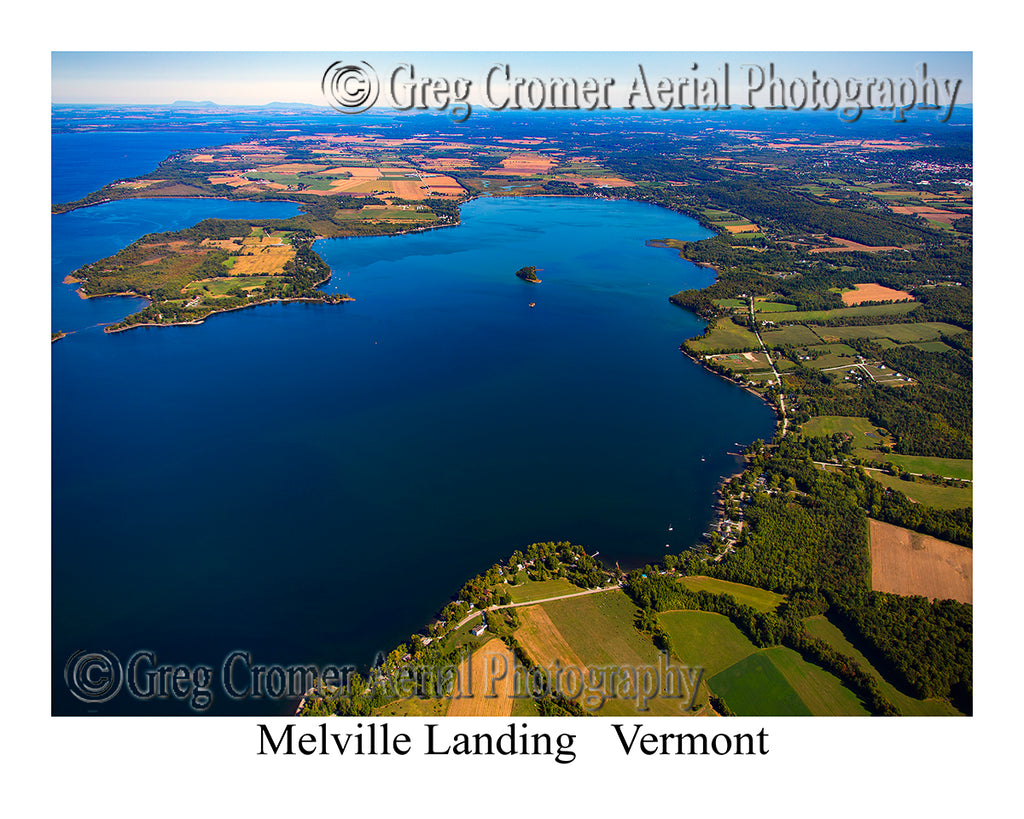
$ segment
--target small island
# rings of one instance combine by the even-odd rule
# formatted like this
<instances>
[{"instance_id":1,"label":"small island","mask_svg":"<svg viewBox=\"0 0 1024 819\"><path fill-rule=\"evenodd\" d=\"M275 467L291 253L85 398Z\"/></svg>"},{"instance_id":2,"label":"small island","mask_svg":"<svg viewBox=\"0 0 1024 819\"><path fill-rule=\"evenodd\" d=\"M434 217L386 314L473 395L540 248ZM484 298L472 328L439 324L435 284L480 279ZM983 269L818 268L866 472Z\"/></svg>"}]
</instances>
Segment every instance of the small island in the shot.
<instances>
[{"instance_id":1,"label":"small island","mask_svg":"<svg viewBox=\"0 0 1024 819\"><path fill-rule=\"evenodd\" d=\"M516 271L515 275L525 281L533 283L541 283L542 280L536 276L537 267L531 265L529 266L525 266Z\"/></svg>"}]
</instances>

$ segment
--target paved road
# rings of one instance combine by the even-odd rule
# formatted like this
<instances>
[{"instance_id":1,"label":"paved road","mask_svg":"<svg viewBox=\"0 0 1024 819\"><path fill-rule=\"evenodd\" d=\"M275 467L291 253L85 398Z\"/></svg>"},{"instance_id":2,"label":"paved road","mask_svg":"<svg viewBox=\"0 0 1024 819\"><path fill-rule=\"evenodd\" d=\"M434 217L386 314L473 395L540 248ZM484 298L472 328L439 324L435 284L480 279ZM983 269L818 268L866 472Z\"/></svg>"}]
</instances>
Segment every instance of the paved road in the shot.
<instances>
[{"instance_id":1,"label":"paved road","mask_svg":"<svg viewBox=\"0 0 1024 819\"><path fill-rule=\"evenodd\" d=\"M775 380L779 387L779 400L782 419L782 429L780 437L785 435L788 425L788 419L784 403L783 386L779 375L759 333L757 327L757 322L754 315L754 301L753 296L749 296L749 307L752 327L758 340L762 350L772 370Z\"/></svg>"},{"instance_id":2,"label":"paved road","mask_svg":"<svg viewBox=\"0 0 1024 819\"><path fill-rule=\"evenodd\" d=\"M580 592L572 593L540 599L493 606L483 610L478 610L468 615L464 618L456 625L455 630L479 616L486 611L497 610L507 608L534 605L551 601L571 598L614 590L623 588L621 584L586 590Z\"/></svg>"},{"instance_id":3,"label":"paved road","mask_svg":"<svg viewBox=\"0 0 1024 819\"><path fill-rule=\"evenodd\" d=\"M834 462L820 462L814 461L815 464L821 466L844 466L845 464ZM865 466L862 465L862 468L868 471L874 471L885 472L889 471L884 468ZM951 478L949 479L973 483L972 479L956 478ZM923 477L925 473L917 473L909 472L908 474L919 477Z\"/></svg>"}]
</instances>

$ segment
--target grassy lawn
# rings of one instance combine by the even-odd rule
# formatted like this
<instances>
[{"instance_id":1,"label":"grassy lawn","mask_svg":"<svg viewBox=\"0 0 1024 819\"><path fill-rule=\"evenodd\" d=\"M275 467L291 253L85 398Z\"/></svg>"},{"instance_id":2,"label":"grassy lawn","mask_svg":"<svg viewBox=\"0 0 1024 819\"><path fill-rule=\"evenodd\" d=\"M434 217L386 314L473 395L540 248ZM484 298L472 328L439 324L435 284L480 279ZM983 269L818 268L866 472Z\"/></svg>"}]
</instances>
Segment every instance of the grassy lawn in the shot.
<instances>
[{"instance_id":1,"label":"grassy lawn","mask_svg":"<svg viewBox=\"0 0 1024 819\"><path fill-rule=\"evenodd\" d=\"M913 501L940 509L952 509L973 507L973 488L969 487L965 488L941 486L920 480L912 481L905 481L899 478L883 473L870 471L866 473L872 478L885 486L901 492Z\"/></svg>"},{"instance_id":2,"label":"grassy lawn","mask_svg":"<svg viewBox=\"0 0 1024 819\"><path fill-rule=\"evenodd\" d=\"M796 306L791 304L775 302L759 301L755 300L754 308L756 312L796 312Z\"/></svg>"},{"instance_id":3,"label":"grassy lawn","mask_svg":"<svg viewBox=\"0 0 1024 819\"><path fill-rule=\"evenodd\" d=\"M725 308L745 308L748 303L746 300L729 298L730 299L719 299L714 302L717 306Z\"/></svg>"},{"instance_id":4,"label":"grassy lawn","mask_svg":"<svg viewBox=\"0 0 1024 819\"><path fill-rule=\"evenodd\" d=\"M749 606L761 612L774 611L786 596L752 586L701 576L681 577L678 582L690 591L705 591L718 594L727 594L731 596L738 602Z\"/></svg>"},{"instance_id":5,"label":"grassy lawn","mask_svg":"<svg viewBox=\"0 0 1024 819\"><path fill-rule=\"evenodd\" d=\"M801 432L808 437L827 437L837 433L845 433L853 436L853 446L858 447L866 447L876 445L885 439L873 425L865 418L849 416L815 416L801 426Z\"/></svg>"},{"instance_id":6,"label":"grassy lawn","mask_svg":"<svg viewBox=\"0 0 1024 819\"><path fill-rule=\"evenodd\" d=\"M973 461L969 459L958 459L923 456L892 454L885 454L872 450L855 450L855 454L860 457L872 459L880 463L889 462L896 464L907 471L922 474L935 474L943 477L969 480L973 479Z\"/></svg>"},{"instance_id":7,"label":"grassy lawn","mask_svg":"<svg viewBox=\"0 0 1024 819\"><path fill-rule=\"evenodd\" d=\"M518 585L505 587L514 603L531 601L568 594L577 593L584 590L561 578L544 581L527 581Z\"/></svg>"},{"instance_id":8,"label":"grassy lawn","mask_svg":"<svg viewBox=\"0 0 1024 819\"><path fill-rule=\"evenodd\" d=\"M822 640L841 653L853 658L869 673L875 677L883 694L900 709L903 714L909 716L947 716L956 715L960 713L945 700L919 700L901 692L883 678L874 666L852 645L839 628L832 623L823 615L817 615L804 620L805 631L812 636Z\"/></svg>"},{"instance_id":9,"label":"grassy lawn","mask_svg":"<svg viewBox=\"0 0 1024 819\"><path fill-rule=\"evenodd\" d=\"M704 337L690 340L686 342L687 348L696 353L712 353L728 349L739 349L754 350L760 348L757 338L749 329L735 324L730 317L719 319L713 329Z\"/></svg>"}]
</instances>

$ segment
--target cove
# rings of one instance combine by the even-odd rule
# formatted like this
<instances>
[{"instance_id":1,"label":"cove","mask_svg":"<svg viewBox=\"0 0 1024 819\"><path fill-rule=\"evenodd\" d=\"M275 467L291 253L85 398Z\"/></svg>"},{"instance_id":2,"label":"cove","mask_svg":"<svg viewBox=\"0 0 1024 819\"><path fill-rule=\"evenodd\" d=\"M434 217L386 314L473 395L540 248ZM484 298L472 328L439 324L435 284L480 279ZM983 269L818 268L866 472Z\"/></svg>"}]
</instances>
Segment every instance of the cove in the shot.
<instances>
[{"instance_id":1,"label":"cove","mask_svg":"<svg viewBox=\"0 0 1024 819\"><path fill-rule=\"evenodd\" d=\"M680 341L701 331L701 322L667 302L673 292L710 283L710 276L649 239L700 239L709 233L688 218L642 203L570 198L483 198L465 204L459 226L394 237L322 240L315 247L334 271L327 289L351 294L357 301L340 305L285 304L215 316L201 326L76 333L53 345L53 712L82 714L91 708L70 697L61 675L73 651L100 646L125 659L135 650L151 649L160 663L217 665L232 650L250 651L255 663L367 664L422 627L466 579L534 540L573 540L626 569L695 543L709 520L717 480L738 469L732 453L774 430L774 414L762 401L704 370L678 352ZM102 713L190 713L180 702L135 702L123 696L96 708ZM230 700L217 691L211 713L282 713L292 703ZM538 267L539 286L513 275L526 264Z\"/></svg>"}]
</instances>

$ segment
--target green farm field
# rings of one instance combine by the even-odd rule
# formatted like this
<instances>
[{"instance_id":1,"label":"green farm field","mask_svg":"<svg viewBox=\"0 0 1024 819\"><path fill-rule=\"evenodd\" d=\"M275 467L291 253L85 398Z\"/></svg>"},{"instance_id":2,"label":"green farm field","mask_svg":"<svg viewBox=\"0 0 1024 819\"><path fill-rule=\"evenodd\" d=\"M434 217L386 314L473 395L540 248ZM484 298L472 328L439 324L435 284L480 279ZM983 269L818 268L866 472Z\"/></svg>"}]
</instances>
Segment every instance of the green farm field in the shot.
<instances>
[{"instance_id":1,"label":"green farm field","mask_svg":"<svg viewBox=\"0 0 1024 819\"><path fill-rule=\"evenodd\" d=\"M804 660L798 652L786 647L778 646L764 650L779 669L800 698L815 716L868 716L869 712L864 707L857 696L842 684L838 678L823 669Z\"/></svg>"},{"instance_id":2,"label":"green farm field","mask_svg":"<svg viewBox=\"0 0 1024 819\"><path fill-rule=\"evenodd\" d=\"M715 326L706 336L686 341L687 348L696 353L712 353L724 350L741 349L752 350L759 349L757 337L749 329L735 324L731 318L727 317L719 320Z\"/></svg>"},{"instance_id":3,"label":"green farm field","mask_svg":"<svg viewBox=\"0 0 1024 819\"><path fill-rule=\"evenodd\" d=\"M870 477L885 486L900 492L915 502L941 509L952 509L973 507L973 491L971 487L963 488L936 485L919 479L914 481L906 481L894 476L884 473L871 471L867 473Z\"/></svg>"},{"instance_id":4,"label":"green farm field","mask_svg":"<svg viewBox=\"0 0 1024 819\"><path fill-rule=\"evenodd\" d=\"M261 276L235 276L236 277L199 280L191 282L185 289L186 294L194 294L198 292L206 292L213 296L225 296L228 291L238 287L244 288L263 287L275 277Z\"/></svg>"},{"instance_id":5,"label":"green farm field","mask_svg":"<svg viewBox=\"0 0 1024 819\"><path fill-rule=\"evenodd\" d=\"M619 664L642 664L656 662L658 653L652 642L637 631L634 625L637 608L621 589L540 604L551 620L586 666L605 666Z\"/></svg>"},{"instance_id":6,"label":"green farm field","mask_svg":"<svg viewBox=\"0 0 1024 819\"><path fill-rule=\"evenodd\" d=\"M921 474L936 474L944 477L965 480L973 480L973 461L969 459L959 459L893 454L883 454L876 452L859 453L863 457L871 457L877 460L890 462L896 464L906 471Z\"/></svg>"},{"instance_id":7,"label":"green farm field","mask_svg":"<svg viewBox=\"0 0 1024 819\"><path fill-rule=\"evenodd\" d=\"M659 662L659 653L650 638L636 630L634 622L638 610L621 589L540 604L549 619L586 668L635 667L655 665ZM634 698L610 698L596 713L601 716L625 716L638 714ZM655 697L648 702L650 715L677 716L681 714L680 706L681 700L677 698ZM706 697L698 694L696 705L706 704Z\"/></svg>"},{"instance_id":8,"label":"green farm field","mask_svg":"<svg viewBox=\"0 0 1024 819\"><path fill-rule=\"evenodd\" d=\"M803 347L821 344L822 340L811 327L804 325L794 325L789 327L767 328L761 327L761 336L766 346L772 347L799 346Z\"/></svg>"},{"instance_id":9,"label":"green farm field","mask_svg":"<svg viewBox=\"0 0 1024 819\"><path fill-rule=\"evenodd\" d=\"M942 335L954 335L965 332L961 327L941 322L923 322L908 324L871 325L836 327L820 327L816 329L823 340L830 337L840 340L854 338L887 338L896 343L908 343L939 340Z\"/></svg>"},{"instance_id":10,"label":"green farm field","mask_svg":"<svg viewBox=\"0 0 1024 819\"><path fill-rule=\"evenodd\" d=\"M813 345L808 348L808 352L817 352L839 356L854 357L858 355L857 351L848 345L839 343L825 344Z\"/></svg>"},{"instance_id":11,"label":"green farm field","mask_svg":"<svg viewBox=\"0 0 1024 819\"><path fill-rule=\"evenodd\" d=\"M854 693L843 686L835 676L803 660L798 653L786 647L778 646L759 651L712 677L709 682L710 688L722 697L737 715L820 716L863 716L869 714Z\"/></svg>"},{"instance_id":12,"label":"green farm field","mask_svg":"<svg viewBox=\"0 0 1024 819\"><path fill-rule=\"evenodd\" d=\"M738 602L762 612L775 611L780 603L785 599L784 595L779 594L752 586L718 579L696 575L678 579L679 583L690 591L705 591L717 594L728 594Z\"/></svg>"},{"instance_id":13,"label":"green farm field","mask_svg":"<svg viewBox=\"0 0 1024 819\"><path fill-rule=\"evenodd\" d=\"M875 445L885 440L876 428L866 418L851 416L815 416L801 426L801 432L808 437L827 437L837 433L845 433L853 436L854 446L865 447Z\"/></svg>"},{"instance_id":14,"label":"green farm field","mask_svg":"<svg viewBox=\"0 0 1024 819\"><path fill-rule=\"evenodd\" d=\"M758 651L708 679L710 689L723 698L734 713L740 716L810 716L812 712L800 698L787 679L764 651Z\"/></svg>"},{"instance_id":15,"label":"green farm field","mask_svg":"<svg viewBox=\"0 0 1024 819\"><path fill-rule=\"evenodd\" d=\"M916 302L899 302L883 304L859 306L816 311L804 311L788 312L784 318L788 321L823 321L863 316L880 316L903 315L919 309L920 304Z\"/></svg>"},{"instance_id":16,"label":"green farm field","mask_svg":"<svg viewBox=\"0 0 1024 819\"><path fill-rule=\"evenodd\" d=\"M674 654L686 666L703 668L706 680L758 651L754 644L725 616L717 613L698 611L667 611L659 614L658 619L670 637Z\"/></svg>"}]
</instances>

